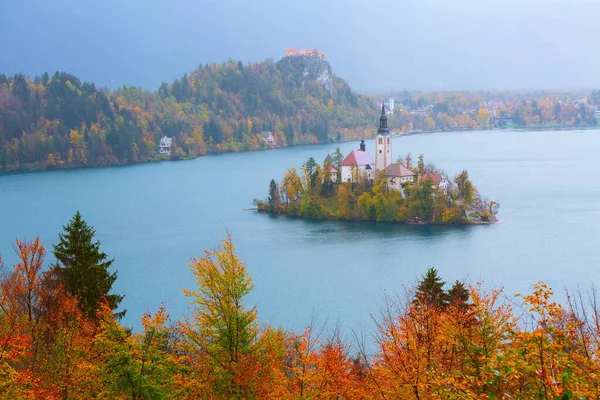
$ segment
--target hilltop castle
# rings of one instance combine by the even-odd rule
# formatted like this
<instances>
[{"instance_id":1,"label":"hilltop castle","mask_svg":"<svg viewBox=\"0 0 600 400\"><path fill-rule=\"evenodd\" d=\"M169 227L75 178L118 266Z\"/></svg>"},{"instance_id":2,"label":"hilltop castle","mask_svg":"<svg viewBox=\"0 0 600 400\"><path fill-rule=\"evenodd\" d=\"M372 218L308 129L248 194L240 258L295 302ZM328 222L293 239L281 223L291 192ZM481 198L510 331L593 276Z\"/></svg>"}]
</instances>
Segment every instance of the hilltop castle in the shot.
<instances>
[{"instance_id":1,"label":"hilltop castle","mask_svg":"<svg viewBox=\"0 0 600 400\"><path fill-rule=\"evenodd\" d=\"M293 48L286 48L284 51L284 55L285 57L296 56L316 56L322 59L323 60L325 60L325 55L321 52L317 50L301 50L299 51Z\"/></svg>"}]
</instances>

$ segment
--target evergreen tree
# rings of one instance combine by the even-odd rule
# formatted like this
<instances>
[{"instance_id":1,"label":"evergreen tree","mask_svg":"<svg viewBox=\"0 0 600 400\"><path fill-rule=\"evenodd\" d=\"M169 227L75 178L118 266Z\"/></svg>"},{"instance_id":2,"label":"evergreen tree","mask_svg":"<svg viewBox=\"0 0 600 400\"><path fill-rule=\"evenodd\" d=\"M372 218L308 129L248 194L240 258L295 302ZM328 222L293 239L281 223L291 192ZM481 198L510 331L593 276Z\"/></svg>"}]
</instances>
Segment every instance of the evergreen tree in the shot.
<instances>
[{"instance_id":1,"label":"evergreen tree","mask_svg":"<svg viewBox=\"0 0 600 400\"><path fill-rule=\"evenodd\" d=\"M100 251L100 241L93 242L95 230L82 219L81 215L78 211L67 226L63 226L64 233L59 234L59 243L53 246L53 253L57 260L53 271L69 293L78 299L82 311L94 319L102 301L106 299L111 309L116 310L123 297L119 295L109 293L117 276L117 272L109 273L108 269L115 259L107 259L107 254ZM118 319L125 315L125 310L114 314Z\"/></svg>"},{"instance_id":2,"label":"evergreen tree","mask_svg":"<svg viewBox=\"0 0 600 400\"><path fill-rule=\"evenodd\" d=\"M426 273L419 282L413 303L418 306L427 307L439 307L441 308L446 306L448 301L448 296L443 287L445 283L438 274L438 270L432 267L428 269Z\"/></svg>"},{"instance_id":3,"label":"evergreen tree","mask_svg":"<svg viewBox=\"0 0 600 400\"><path fill-rule=\"evenodd\" d=\"M279 213L280 209L280 205L281 203L279 189L277 183L272 179L269 186L269 194L268 198L269 208L271 213L275 213L275 212Z\"/></svg>"},{"instance_id":4,"label":"evergreen tree","mask_svg":"<svg viewBox=\"0 0 600 400\"><path fill-rule=\"evenodd\" d=\"M461 308L465 308L468 307L469 297L469 292L463 283L457 280L448 292L448 302L450 305L457 306Z\"/></svg>"}]
</instances>

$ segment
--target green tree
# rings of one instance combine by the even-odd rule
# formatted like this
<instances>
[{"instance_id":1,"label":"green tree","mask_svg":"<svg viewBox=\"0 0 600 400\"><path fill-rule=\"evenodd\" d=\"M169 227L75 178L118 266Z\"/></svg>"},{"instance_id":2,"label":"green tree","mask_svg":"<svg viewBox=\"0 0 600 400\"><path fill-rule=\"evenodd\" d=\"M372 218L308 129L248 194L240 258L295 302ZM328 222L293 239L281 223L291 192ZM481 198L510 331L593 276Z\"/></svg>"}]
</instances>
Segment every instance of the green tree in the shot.
<instances>
[{"instance_id":1,"label":"green tree","mask_svg":"<svg viewBox=\"0 0 600 400\"><path fill-rule=\"evenodd\" d=\"M422 154L420 154L418 158L417 169L418 167L418 172L419 174L423 174L425 172L425 168L424 155Z\"/></svg>"},{"instance_id":2,"label":"green tree","mask_svg":"<svg viewBox=\"0 0 600 400\"><path fill-rule=\"evenodd\" d=\"M448 296L443 288L445 283L438 274L438 270L432 267L427 270L427 271L418 284L414 298L413 303L420 306L431 307L433 306L438 307L446 307L448 300Z\"/></svg>"},{"instance_id":3,"label":"green tree","mask_svg":"<svg viewBox=\"0 0 600 400\"><path fill-rule=\"evenodd\" d=\"M465 308L468 307L469 299L469 291L462 282L456 280L455 282L447 294L447 300L449 304L453 306L457 306L461 308Z\"/></svg>"},{"instance_id":4,"label":"green tree","mask_svg":"<svg viewBox=\"0 0 600 400\"><path fill-rule=\"evenodd\" d=\"M332 157L332 165L339 169L341 163L344 159L344 157L339 147L336 147Z\"/></svg>"},{"instance_id":5,"label":"green tree","mask_svg":"<svg viewBox=\"0 0 600 400\"><path fill-rule=\"evenodd\" d=\"M268 197L269 209L271 213L279 213L280 211L281 200L280 199L280 192L277 183L272 179L269 186L269 193Z\"/></svg>"},{"instance_id":6,"label":"green tree","mask_svg":"<svg viewBox=\"0 0 600 400\"><path fill-rule=\"evenodd\" d=\"M372 220L376 219L376 209L373 203L373 199L369 192L363 192L359 197L357 203L357 207L359 214L363 219Z\"/></svg>"},{"instance_id":7,"label":"green tree","mask_svg":"<svg viewBox=\"0 0 600 400\"><path fill-rule=\"evenodd\" d=\"M213 251L206 251L204 257L192 261L190 267L195 277L198 287L197 291L184 290L185 295L192 298L194 309L191 319L182 325L182 329L191 347L191 351L199 356L198 365L201 369L210 366L210 379L216 398L239 399L250 397L243 383L244 369L249 367L246 363L255 352L259 331L256 308L247 309L244 305L244 300L254 287L245 265L236 255L230 235L223 241L221 247Z\"/></svg>"},{"instance_id":8,"label":"green tree","mask_svg":"<svg viewBox=\"0 0 600 400\"><path fill-rule=\"evenodd\" d=\"M171 399L180 398L181 394L177 392L178 386L175 379L178 373L183 369L178 363L174 340L179 338L174 327L167 326L168 316L162 306L155 315L144 314L141 323L144 330L140 333L132 335L128 330L115 321L109 313L102 313L99 326L99 332L94 338L94 348L98 354L96 367L101 387L100 398L127 398L136 400L149 399Z\"/></svg>"},{"instance_id":9,"label":"green tree","mask_svg":"<svg viewBox=\"0 0 600 400\"><path fill-rule=\"evenodd\" d=\"M53 268L53 272L69 293L78 299L82 311L91 318L95 318L97 312L102 302L106 300L111 310L116 310L124 296L109 293L117 277L117 272L109 273L108 269L115 259L108 259L107 254L100 251L100 241L94 241L95 230L84 221L79 210L67 225L63 226L64 232L59 234L59 243L53 246L53 253L57 260ZM122 311L115 314L117 318L123 317L126 311Z\"/></svg>"},{"instance_id":10,"label":"green tree","mask_svg":"<svg viewBox=\"0 0 600 400\"><path fill-rule=\"evenodd\" d=\"M303 170L307 178L307 183L311 190L311 191L315 189L318 175L317 171L318 165L314 158L310 157L303 165Z\"/></svg>"},{"instance_id":11,"label":"green tree","mask_svg":"<svg viewBox=\"0 0 600 400\"><path fill-rule=\"evenodd\" d=\"M457 185L458 197L462 197L468 202L473 202L475 195L475 189L469 179L468 172L464 169L461 173L456 176L454 180Z\"/></svg>"}]
</instances>

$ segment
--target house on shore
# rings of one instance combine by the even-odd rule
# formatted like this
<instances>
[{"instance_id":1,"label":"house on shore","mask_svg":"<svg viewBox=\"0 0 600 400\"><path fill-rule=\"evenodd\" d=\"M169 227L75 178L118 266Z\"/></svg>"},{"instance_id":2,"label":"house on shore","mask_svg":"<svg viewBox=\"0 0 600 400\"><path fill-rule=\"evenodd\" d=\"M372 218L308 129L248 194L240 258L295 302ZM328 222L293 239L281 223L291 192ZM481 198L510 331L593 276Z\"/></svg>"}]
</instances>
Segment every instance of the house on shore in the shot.
<instances>
[{"instance_id":1,"label":"house on shore","mask_svg":"<svg viewBox=\"0 0 600 400\"><path fill-rule=\"evenodd\" d=\"M170 156L171 154L171 150L172 142L173 138L170 138L166 136L164 136L164 137L160 139L159 146L159 154Z\"/></svg>"},{"instance_id":2,"label":"house on shore","mask_svg":"<svg viewBox=\"0 0 600 400\"><path fill-rule=\"evenodd\" d=\"M273 133L269 131L263 131L259 133L261 137L266 142L268 146L274 146L275 144L275 137Z\"/></svg>"}]
</instances>

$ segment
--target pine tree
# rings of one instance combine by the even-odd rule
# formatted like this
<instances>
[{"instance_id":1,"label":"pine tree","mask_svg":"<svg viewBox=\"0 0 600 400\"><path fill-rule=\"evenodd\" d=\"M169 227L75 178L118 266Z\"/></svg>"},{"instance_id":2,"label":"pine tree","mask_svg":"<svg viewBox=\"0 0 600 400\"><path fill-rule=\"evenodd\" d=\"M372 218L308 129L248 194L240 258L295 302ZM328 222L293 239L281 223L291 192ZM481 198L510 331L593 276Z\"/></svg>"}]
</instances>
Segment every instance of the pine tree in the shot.
<instances>
[{"instance_id":1,"label":"pine tree","mask_svg":"<svg viewBox=\"0 0 600 400\"><path fill-rule=\"evenodd\" d=\"M269 209L271 213L280 213L280 208L281 202L279 188L276 182L272 179L269 186L269 193L268 197Z\"/></svg>"},{"instance_id":2,"label":"pine tree","mask_svg":"<svg viewBox=\"0 0 600 400\"><path fill-rule=\"evenodd\" d=\"M433 306L438 307L445 307L448 301L447 298L448 296L443 287L445 283L438 274L438 271L432 267L426 273L419 282L413 303L414 304L420 306L429 307Z\"/></svg>"},{"instance_id":3,"label":"pine tree","mask_svg":"<svg viewBox=\"0 0 600 400\"><path fill-rule=\"evenodd\" d=\"M469 292L463 283L457 280L448 292L448 302L450 305L457 306L461 308L465 308L468 307L469 297Z\"/></svg>"},{"instance_id":4,"label":"pine tree","mask_svg":"<svg viewBox=\"0 0 600 400\"><path fill-rule=\"evenodd\" d=\"M117 277L117 272L109 273L108 270L115 259L107 259L107 254L100 251L100 241L93 242L95 230L82 219L81 215L78 211L67 226L63 226L64 233L59 234L59 243L53 246L53 253L57 260L53 270L58 279L65 287L66 291L78 299L82 312L94 319L101 304L105 298L112 311L116 310L123 297L119 295L109 293ZM117 318L123 317L126 311L122 311L115 314Z\"/></svg>"}]
</instances>

